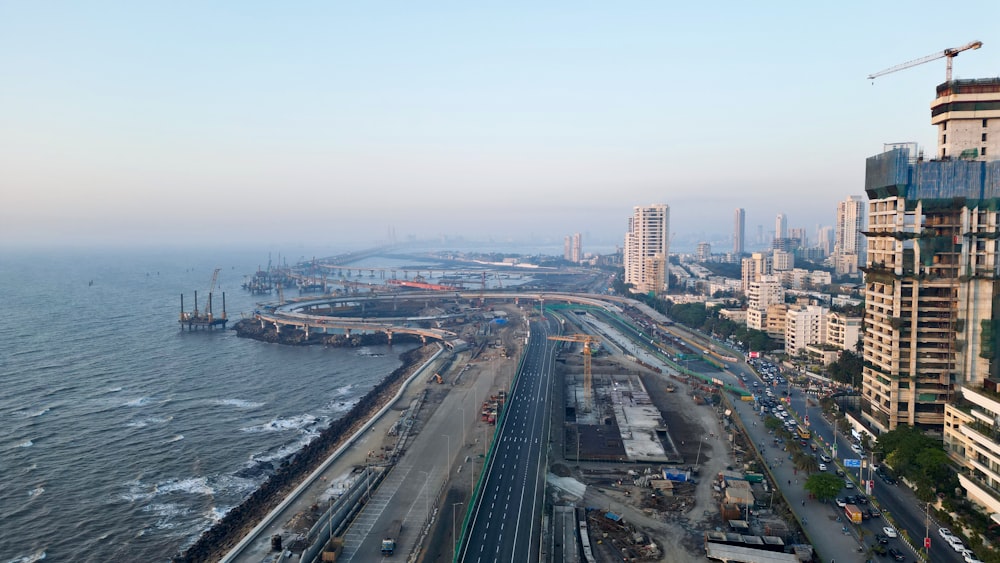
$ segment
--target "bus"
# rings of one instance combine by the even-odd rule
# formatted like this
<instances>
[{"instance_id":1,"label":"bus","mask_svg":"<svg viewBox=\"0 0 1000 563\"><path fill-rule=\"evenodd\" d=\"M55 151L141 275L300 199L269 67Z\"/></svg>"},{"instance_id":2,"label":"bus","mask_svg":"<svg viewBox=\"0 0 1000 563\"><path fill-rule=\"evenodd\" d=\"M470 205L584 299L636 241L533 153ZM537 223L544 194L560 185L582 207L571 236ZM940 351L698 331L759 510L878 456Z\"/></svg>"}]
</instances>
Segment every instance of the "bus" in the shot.
<instances>
[{"instance_id":1,"label":"bus","mask_svg":"<svg viewBox=\"0 0 1000 563\"><path fill-rule=\"evenodd\" d=\"M811 431L806 428L802 426L797 426L797 433L800 438L804 440L811 438Z\"/></svg>"}]
</instances>

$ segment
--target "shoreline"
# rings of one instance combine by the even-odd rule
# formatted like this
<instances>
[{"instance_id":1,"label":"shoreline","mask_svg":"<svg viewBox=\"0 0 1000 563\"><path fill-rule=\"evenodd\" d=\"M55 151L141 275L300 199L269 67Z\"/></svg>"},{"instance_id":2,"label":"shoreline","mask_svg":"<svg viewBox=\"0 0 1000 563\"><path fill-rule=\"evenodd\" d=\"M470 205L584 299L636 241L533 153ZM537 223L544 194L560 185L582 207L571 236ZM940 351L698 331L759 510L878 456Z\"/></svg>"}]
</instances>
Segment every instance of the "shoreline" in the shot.
<instances>
[{"instance_id":1,"label":"shoreline","mask_svg":"<svg viewBox=\"0 0 1000 563\"><path fill-rule=\"evenodd\" d=\"M437 349L433 346L427 345L400 354L403 364L387 376L359 400L357 404L340 418L334 421L315 439L298 451L240 504L229 510L223 518L202 533L194 543L171 560L177 563L183 563L219 560L262 520L275 507L318 467L360 427L379 411L395 394L402 382Z\"/></svg>"}]
</instances>

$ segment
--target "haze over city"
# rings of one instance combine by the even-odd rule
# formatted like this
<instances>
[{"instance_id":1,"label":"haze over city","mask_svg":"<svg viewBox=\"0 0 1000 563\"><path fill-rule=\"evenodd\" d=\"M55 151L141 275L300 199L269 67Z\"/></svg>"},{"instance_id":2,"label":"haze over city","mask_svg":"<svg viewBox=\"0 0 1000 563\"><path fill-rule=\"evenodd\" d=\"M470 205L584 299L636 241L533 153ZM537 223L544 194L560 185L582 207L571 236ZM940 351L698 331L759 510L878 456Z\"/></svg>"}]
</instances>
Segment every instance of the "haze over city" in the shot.
<instances>
[{"instance_id":1,"label":"haze over city","mask_svg":"<svg viewBox=\"0 0 1000 563\"><path fill-rule=\"evenodd\" d=\"M961 5L973 18L942 12L940 3L778 3L763 7L734 2L678 6L660 3L464 3L266 4L4 3L0 8L0 109L0 240L4 246L185 243L197 241L281 243L308 240L370 242L395 236L561 241L568 232L584 232L588 242L619 245L631 206L665 202L672 208L672 231L730 237L732 208L746 207L748 235L783 211L792 227L831 223L837 200L863 191L865 158L882 151L883 142L935 143L927 107L944 75L944 59L874 80L864 79L872 72L978 39L985 47L955 58L955 78L994 77L1000 72L1000 42L994 39L1000 3L979 0Z\"/></svg>"}]
</instances>

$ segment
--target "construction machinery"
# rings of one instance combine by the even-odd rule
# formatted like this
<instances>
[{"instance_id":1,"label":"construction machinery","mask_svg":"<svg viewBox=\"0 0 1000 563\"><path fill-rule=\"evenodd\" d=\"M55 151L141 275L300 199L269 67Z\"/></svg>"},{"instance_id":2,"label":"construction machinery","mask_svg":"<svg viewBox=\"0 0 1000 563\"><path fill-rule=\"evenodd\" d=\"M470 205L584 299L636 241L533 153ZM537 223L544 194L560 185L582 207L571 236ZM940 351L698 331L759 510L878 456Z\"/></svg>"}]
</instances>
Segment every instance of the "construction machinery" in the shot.
<instances>
[{"instance_id":1,"label":"construction machinery","mask_svg":"<svg viewBox=\"0 0 1000 563\"><path fill-rule=\"evenodd\" d=\"M867 77L870 80L888 74L916 66L942 58L946 58L946 78L945 82L951 82L952 78L952 59L967 50L972 50L979 49L982 45L982 41L973 41L961 47L944 49L944 50L921 58L912 60L883 70L872 74Z\"/></svg>"},{"instance_id":2,"label":"construction machinery","mask_svg":"<svg viewBox=\"0 0 1000 563\"><path fill-rule=\"evenodd\" d=\"M584 412L590 412L592 405L592 379L591 362L592 350L600 341L597 337L587 334L572 334L574 335L549 336L548 340L583 343L584 369Z\"/></svg>"}]
</instances>

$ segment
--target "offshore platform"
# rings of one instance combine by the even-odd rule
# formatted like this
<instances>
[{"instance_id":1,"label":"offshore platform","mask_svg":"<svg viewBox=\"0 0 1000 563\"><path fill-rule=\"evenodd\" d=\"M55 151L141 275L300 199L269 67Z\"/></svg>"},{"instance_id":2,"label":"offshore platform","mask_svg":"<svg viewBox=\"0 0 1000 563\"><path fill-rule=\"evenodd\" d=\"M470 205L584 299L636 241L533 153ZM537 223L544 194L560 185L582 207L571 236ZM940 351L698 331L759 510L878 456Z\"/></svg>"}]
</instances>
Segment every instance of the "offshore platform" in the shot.
<instances>
[{"instance_id":1,"label":"offshore platform","mask_svg":"<svg viewBox=\"0 0 1000 563\"><path fill-rule=\"evenodd\" d=\"M181 293L181 308L179 320L182 332L185 327L190 331L198 329L213 329L217 327L224 329L228 321L226 313L225 295L222 291L222 315L216 316L213 311L213 291L216 286L221 268L216 268L213 273L212 280L207 293L208 297L204 308L199 311L198 300L198 292L194 291L194 307L192 311L184 311L184 295Z\"/></svg>"}]
</instances>

